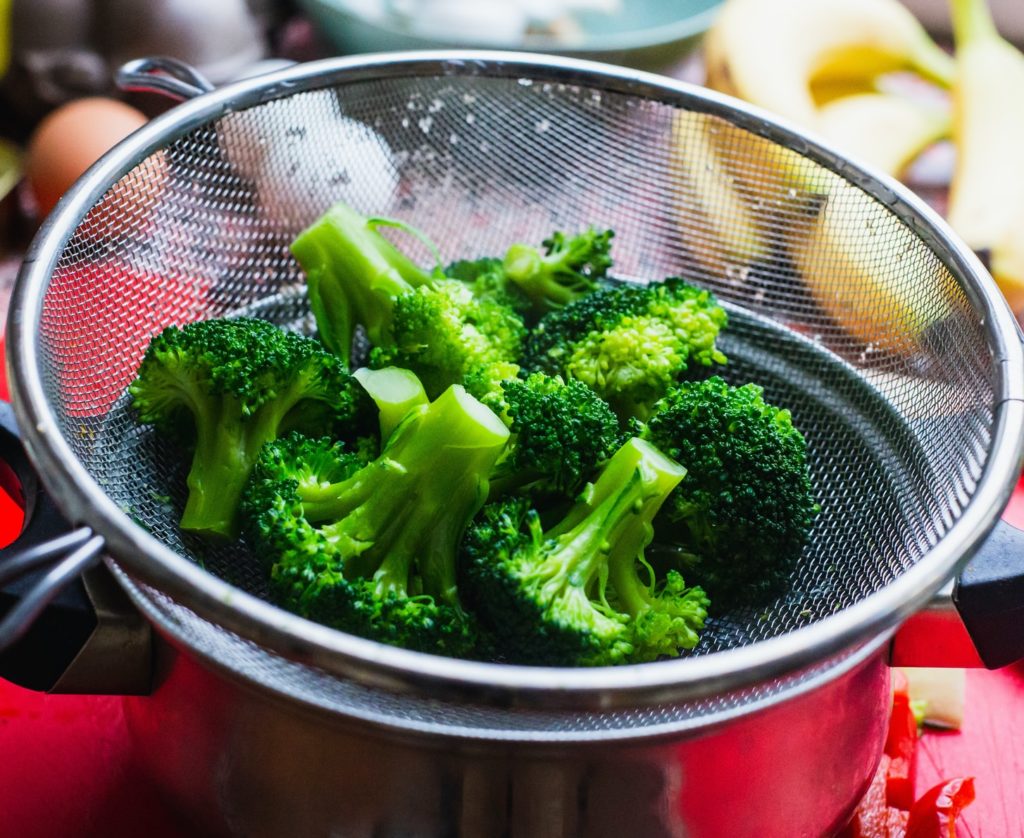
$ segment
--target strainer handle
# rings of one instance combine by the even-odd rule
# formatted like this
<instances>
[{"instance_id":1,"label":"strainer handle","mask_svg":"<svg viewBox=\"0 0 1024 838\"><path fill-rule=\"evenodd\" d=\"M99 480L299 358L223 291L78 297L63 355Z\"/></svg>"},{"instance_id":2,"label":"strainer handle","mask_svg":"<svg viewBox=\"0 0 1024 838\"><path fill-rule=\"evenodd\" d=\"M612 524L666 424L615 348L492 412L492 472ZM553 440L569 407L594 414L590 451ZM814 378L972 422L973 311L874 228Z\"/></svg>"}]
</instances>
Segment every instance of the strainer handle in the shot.
<instances>
[{"instance_id":1,"label":"strainer handle","mask_svg":"<svg viewBox=\"0 0 1024 838\"><path fill-rule=\"evenodd\" d=\"M956 581L951 598L984 664L991 669L1000 668L1024 657L1024 531L1002 519Z\"/></svg>"},{"instance_id":2,"label":"strainer handle","mask_svg":"<svg viewBox=\"0 0 1024 838\"><path fill-rule=\"evenodd\" d=\"M13 545L0 549L0 676L24 687L51 692L144 692L149 688L151 631L100 562L105 540L87 527L72 528L42 487L24 451L10 405L0 401L0 457L17 476L27 519Z\"/></svg>"},{"instance_id":3,"label":"strainer handle","mask_svg":"<svg viewBox=\"0 0 1024 838\"><path fill-rule=\"evenodd\" d=\"M127 62L117 70L115 82L121 90L132 92L152 92L162 94L178 101L185 101L214 90L214 85L195 69L186 63L174 58L162 56L149 56Z\"/></svg>"}]
</instances>

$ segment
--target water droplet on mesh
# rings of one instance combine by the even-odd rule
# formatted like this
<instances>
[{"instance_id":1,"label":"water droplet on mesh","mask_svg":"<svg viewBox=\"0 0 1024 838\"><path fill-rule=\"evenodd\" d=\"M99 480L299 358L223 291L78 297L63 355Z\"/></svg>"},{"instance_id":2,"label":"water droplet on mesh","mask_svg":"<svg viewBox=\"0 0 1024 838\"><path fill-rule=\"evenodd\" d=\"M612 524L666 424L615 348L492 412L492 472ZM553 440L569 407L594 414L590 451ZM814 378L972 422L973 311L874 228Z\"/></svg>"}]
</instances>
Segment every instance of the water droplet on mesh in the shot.
<instances>
[{"instance_id":1,"label":"water droplet on mesh","mask_svg":"<svg viewBox=\"0 0 1024 838\"><path fill-rule=\"evenodd\" d=\"M533 84L533 80L526 78L518 78L518 84L523 87L531 87Z\"/></svg>"},{"instance_id":2,"label":"water droplet on mesh","mask_svg":"<svg viewBox=\"0 0 1024 838\"><path fill-rule=\"evenodd\" d=\"M429 133L433 123L433 117L423 117L418 121L418 125L421 131L425 134Z\"/></svg>"},{"instance_id":3,"label":"water droplet on mesh","mask_svg":"<svg viewBox=\"0 0 1024 838\"><path fill-rule=\"evenodd\" d=\"M535 129L537 133L545 133L550 130L551 126L550 120L543 119L538 121L535 125Z\"/></svg>"}]
</instances>

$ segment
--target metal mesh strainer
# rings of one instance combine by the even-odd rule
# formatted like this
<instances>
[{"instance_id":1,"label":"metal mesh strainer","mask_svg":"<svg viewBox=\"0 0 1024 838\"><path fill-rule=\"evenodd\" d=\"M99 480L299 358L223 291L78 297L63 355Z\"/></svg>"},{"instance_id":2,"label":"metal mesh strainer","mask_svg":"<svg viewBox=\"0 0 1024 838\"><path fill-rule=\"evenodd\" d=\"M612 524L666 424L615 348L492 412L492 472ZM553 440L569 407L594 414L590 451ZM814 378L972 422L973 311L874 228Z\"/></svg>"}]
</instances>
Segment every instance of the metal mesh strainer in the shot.
<instances>
[{"instance_id":1,"label":"metal mesh strainer","mask_svg":"<svg viewBox=\"0 0 1024 838\"><path fill-rule=\"evenodd\" d=\"M409 55L310 64L208 94L153 122L98 164L48 223L20 280L13 309L14 377L29 448L62 508L103 534L121 577L151 619L176 640L242 677L335 710L358 705L353 692L382 686L450 698L597 708L685 700L668 714L677 721L764 699L810 679L897 624L955 573L1002 509L1020 453L1020 421L1021 357L1010 314L977 264L918 202L796 133L715 97L654 77L577 62L494 54ZM175 524L183 493L182 457L133 421L123 395L150 336L167 324L226 314L255 313L304 332L312 329L300 271L287 250L294 235L339 198L368 214L399 216L437 241L445 259L502 252L512 240L538 241L552 230L599 225L615 229L616 274L628 281L682 275L712 289L730 310L728 379L763 383L770 399L788 406L809 441L821 515L787 594L765 608L715 614L700 646L687 659L613 670L544 670L450 661L379 646L301 620L266 604L263 574L240 547L216 549L180 537ZM394 718L410 717L410 699L396 700Z\"/></svg>"}]
</instances>

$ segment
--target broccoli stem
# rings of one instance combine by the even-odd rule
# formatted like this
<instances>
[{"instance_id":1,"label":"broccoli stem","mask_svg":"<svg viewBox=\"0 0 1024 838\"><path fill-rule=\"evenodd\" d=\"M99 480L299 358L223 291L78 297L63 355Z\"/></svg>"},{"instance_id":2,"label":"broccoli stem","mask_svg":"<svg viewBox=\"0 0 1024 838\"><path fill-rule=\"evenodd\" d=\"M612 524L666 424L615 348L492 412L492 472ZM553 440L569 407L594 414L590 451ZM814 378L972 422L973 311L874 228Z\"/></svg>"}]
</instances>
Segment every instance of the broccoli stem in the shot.
<instances>
[{"instance_id":1,"label":"broccoli stem","mask_svg":"<svg viewBox=\"0 0 1024 838\"><path fill-rule=\"evenodd\" d=\"M351 558L346 564L344 574L373 578L384 591L404 588L414 556L423 582L423 591L404 592L411 595L426 594L453 604L457 602L454 558L464 525L485 501L488 490L487 476L510 436L506 427L490 409L456 385L449 388L431 404L414 408L393 433L378 459L347 480L302 497L304 513L309 520L337 520L323 528L328 537L347 541Z\"/></svg>"},{"instance_id":2,"label":"broccoli stem","mask_svg":"<svg viewBox=\"0 0 1024 838\"><path fill-rule=\"evenodd\" d=\"M238 506L249 475L263 445L276 438L287 414L308 395L308 381L305 376L297 376L277 398L264 404L252 416L245 416L240 401L230 396L219 398L194 394L191 405L195 421L196 445L190 470L186 481L189 492L180 523L181 529L214 538L235 537Z\"/></svg>"},{"instance_id":3,"label":"broccoli stem","mask_svg":"<svg viewBox=\"0 0 1024 838\"><path fill-rule=\"evenodd\" d=\"M411 410L428 403L427 395L418 377L412 371L397 367L387 367L376 370L365 368L356 369L353 374L374 401L379 411L380 435L383 445L387 442L394 430Z\"/></svg>"},{"instance_id":4,"label":"broccoli stem","mask_svg":"<svg viewBox=\"0 0 1024 838\"><path fill-rule=\"evenodd\" d=\"M649 443L634 437L620 448L607 464L596 481L584 490L580 501L560 523L546 533L547 538L555 538L558 543L538 569L562 567L565 579L570 584L592 592L595 582L599 599L604 600L604 589L609 580L615 583L614 574L625 577L627 570L633 572L629 593L616 592L633 603L639 602L632 591L636 586L634 563L649 543L653 535L652 521L661 505L685 474L684 468L666 457Z\"/></svg>"},{"instance_id":5,"label":"broccoli stem","mask_svg":"<svg viewBox=\"0 0 1024 838\"><path fill-rule=\"evenodd\" d=\"M371 342L379 343L390 317L394 297L429 282L432 276L420 268L377 231L377 227L391 222L381 219L368 219L346 205L339 202L295 239L291 246L292 253L306 274L310 304L322 342L349 365L355 327L362 323Z\"/></svg>"}]
</instances>

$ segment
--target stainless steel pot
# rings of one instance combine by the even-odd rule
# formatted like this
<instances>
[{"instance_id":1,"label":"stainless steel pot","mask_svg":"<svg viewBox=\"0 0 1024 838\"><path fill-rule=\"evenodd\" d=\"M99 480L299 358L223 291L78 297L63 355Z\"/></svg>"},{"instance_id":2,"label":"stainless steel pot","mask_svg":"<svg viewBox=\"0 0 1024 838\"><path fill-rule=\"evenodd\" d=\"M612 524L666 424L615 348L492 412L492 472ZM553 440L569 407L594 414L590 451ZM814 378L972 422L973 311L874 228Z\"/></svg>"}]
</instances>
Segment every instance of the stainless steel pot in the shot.
<instances>
[{"instance_id":1,"label":"stainless steel pot","mask_svg":"<svg viewBox=\"0 0 1024 838\"><path fill-rule=\"evenodd\" d=\"M146 622L132 626L100 606L98 622L120 629L100 647L109 660L140 646L137 625L156 627L162 665L148 697L126 699L128 715L153 771L206 825L243 834L556 835L821 835L841 824L869 781L880 752L888 702L889 640L898 626L945 592L945 625L971 628L967 651L996 666L1024 652L1019 629L1019 540L1000 531L964 570L994 526L1019 473L1024 435L1024 354L1013 317L975 257L914 196L807 137L733 101L651 75L589 63L509 54L466 52L369 56L296 67L215 91L175 65L143 62L126 71L127 83L194 98L125 140L79 182L36 238L15 290L8 330L15 405L30 460L64 516L83 527L57 547L28 547L6 565L18 570L58 556L48 581L60 582L98 555ZM312 328L300 273L286 247L295 233L337 198L373 214L401 216L443 244L446 256L496 252L511 240L594 223L616 228L616 267L626 280L681 273L713 289L730 311L726 350L733 379L758 379L773 400L788 405L808 438L822 512L789 592L764 608L717 613L694 655L645 665L587 670L519 667L444 659L386 647L310 623L268 604L261 572L242 548L209 548L177 532L180 454L133 421L123 394L149 336L169 323L244 311L302 330ZM111 667L91 668L83 651L62 678L64 688L95 689ZM51 584L0 624L0 635L49 596ZM103 585L88 579L91 602L104 604Z\"/></svg>"}]
</instances>

